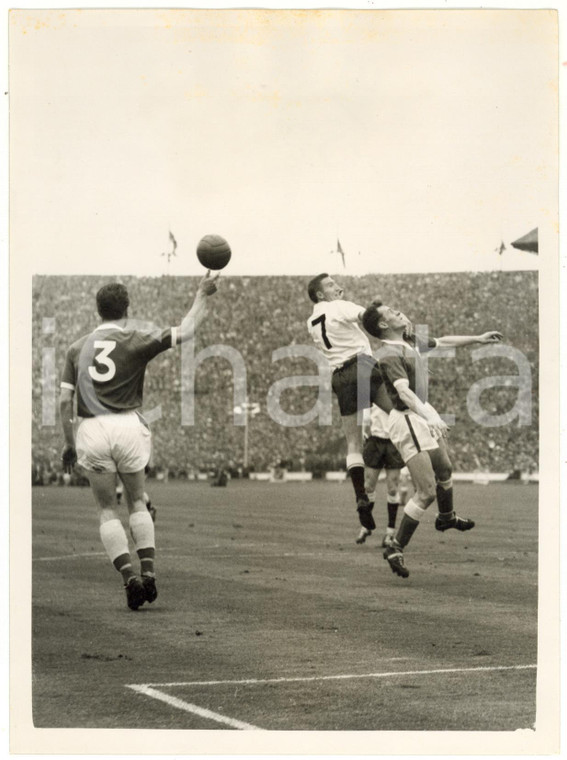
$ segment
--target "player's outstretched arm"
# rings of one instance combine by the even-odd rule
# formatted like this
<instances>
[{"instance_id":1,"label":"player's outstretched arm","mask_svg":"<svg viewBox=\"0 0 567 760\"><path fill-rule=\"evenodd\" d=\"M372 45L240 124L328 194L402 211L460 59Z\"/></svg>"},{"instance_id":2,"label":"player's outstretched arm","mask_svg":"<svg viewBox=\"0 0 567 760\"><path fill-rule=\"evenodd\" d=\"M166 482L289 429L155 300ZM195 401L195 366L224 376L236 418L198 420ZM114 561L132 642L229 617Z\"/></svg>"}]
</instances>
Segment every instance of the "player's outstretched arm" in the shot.
<instances>
[{"instance_id":1,"label":"player's outstretched arm","mask_svg":"<svg viewBox=\"0 0 567 760\"><path fill-rule=\"evenodd\" d=\"M489 331L479 335L463 336L444 336L436 339L437 347L459 347L471 345L479 343L479 344L498 343L502 341L503 337L501 333L497 331Z\"/></svg>"},{"instance_id":2,"label":"player's outstretched arm","mask_svg":"<svg viewBox=\"0 0 567 760\"><path fill-rule=\"evenodd\" d=\"M217 291L217 282L220 272L212 277L209 269L200 282L197 291L192 307L183 320L177 330L178 342L182 343L190 339L194 336L196 330L203 321L207 313L207 299Z\"/></svg>"},{"instance_id":3,"label":"player's outstretched arm","mask_svg":"<svg viewBox=\"0 0 567 760\"><path fill-rule=\"evenodd\" d=\"M62 388L60 396L60 415L65 439L65 443L62 454L62 461L65 472L71 472L77 460L75 445L73 423L73 405L74 391L67 388Z\"/></svg>"}]
</instances>

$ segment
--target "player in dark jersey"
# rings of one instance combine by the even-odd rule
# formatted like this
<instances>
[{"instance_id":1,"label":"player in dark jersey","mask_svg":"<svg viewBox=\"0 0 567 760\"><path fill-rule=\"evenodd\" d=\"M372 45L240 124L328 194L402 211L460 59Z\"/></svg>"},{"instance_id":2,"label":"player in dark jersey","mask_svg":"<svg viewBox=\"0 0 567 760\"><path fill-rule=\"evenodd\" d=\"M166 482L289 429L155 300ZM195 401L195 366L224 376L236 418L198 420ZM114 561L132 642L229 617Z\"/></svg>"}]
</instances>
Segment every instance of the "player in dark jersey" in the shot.
<instances>
[{"instance_id":1,"label":"player in dark jersey","mask_svg":"<svg viewBox=\"0 0 567 760\"><path fill-rule=\"evenodd\" d=\"M99 511L101 539L108 557L123 577L128 606L135 611L145 602L153 602L157 596L154 562L155 554L155 536L154 525L144 499L145 469L151 455L151 436L149 428L141 414L145 370L149 361L160 353L192 338L207 312L207 297L216 292L218 275L212 277L209 271L199 284L193 305L179 326L162 330L140 325L128 320L129 296L123 284L112 283L101 288L96 295L97 309L102 322L94 331L73 343L67 352L61 383L60 409L65 441L62 457L64 468L69 473L77 462L87 474ZM140 578L134 571L125 530L117 514L116 483L117 473L125 486L129 516L129 528L140 563ZM75 434L74 406L76 396L78 424Z\"/></svg>"},{"instance_id":2,"label":"player in dark jersey","mask_svg":"<svg viewBox=\"0 0 567 760\"><path fill-rule=\"evenodd\" d=\"M410 574L405 565L403 553L428 506L437 498L439 511L435 523L436 530L443 531L452 528L462 531L473 529L474 521L456 516L453 507L452 467L445 440L447 426L427 400L427 378L421 354L436 347L452 347L499 342L503 338L499 332L493 331L476 336L450 336L424 341L407 339L409 321L404 314L376 300L364 313L362 323L368 333L382 341L382 346L376 353L386 386L394 407L389 416L389 431L391 440L398 449L410 473L416 491L404 508L404 514L392 545L384 550L384 556L394 573L406 578Z\"/></svg>"}]
</instances>

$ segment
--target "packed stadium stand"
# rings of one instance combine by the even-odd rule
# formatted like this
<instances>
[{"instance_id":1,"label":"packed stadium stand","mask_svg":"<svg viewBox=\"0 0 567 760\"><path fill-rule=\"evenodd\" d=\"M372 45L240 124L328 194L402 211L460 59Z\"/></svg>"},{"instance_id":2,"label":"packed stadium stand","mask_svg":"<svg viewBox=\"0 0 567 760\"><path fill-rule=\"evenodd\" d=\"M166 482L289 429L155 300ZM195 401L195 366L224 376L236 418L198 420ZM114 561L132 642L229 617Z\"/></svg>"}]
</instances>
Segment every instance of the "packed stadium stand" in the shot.
<instances>
[{"instance_id":1,"label":"packed stadium stand","mask_svg":"<svg viewBox=\"0 0 567 760\"><path fill-rule=\"evenodd\" d=\"M401 309L417 324L427 325L431 335L480 333L494 328L503 332L504 342L523 352L531 371L531 393L523 397L524 412L531 412L531 424L518 425L518 417L502 426L487 427L472 419L466 407L469 389L485 376L509 375L503 386L488 388L481 396L483 409L495 416L518 406L518 390L513 379L519 370L512 360L502 357L472 361L474 347L458 349L455 359L434 358L430 362L430 400L440 413L456 415L449 437L455 472L538 472L538 285L536 272L472 273L338 276L348 300L364 305L376 297ZM248 434L248 463L251 470L262 471L283 463L288 470L307 470L316 474L344 468L344 445L337 405L333 399L332 425L320 425L315 421L300 427L283 427L270 418L266 405L268 391L275 381L286 376L315 374L316 367L312 360L297 358L272 362L272 351L289 345L311 344L305 325L313 307L306 294L306 278L295 276L251 277L222 276L219 292L210 302L210 315L198 334L196 352L213 343L231 346L241 354L246 364L248 399L261 405L259 413L250 419ZM131 304L129 316L165 327L179 323L193 301L198 278L170 277L35 276L33 283L33 385L32 478L35 483L60 482L62 436L57 412L54 424L43 424L43 349L54 347L57 389L68 345L98 325L94 297L99 286L117 279L128 287ZM235 476L244 472L244 428L234 424L233 372L229 361L214 356L201 363L196 370L195 425L181 425L181 353L179 348L158 356L148 367L145 388L145 410L161 406L161 416L152 424L154 448L152 471L170 477L193 477L196 473L226 468ZM309 411L317 397L315 388L301 387L283 392L281 406L289 415ZM51 319L49 331L45 331L45 319Z\"/></svg>"}]
</instances>

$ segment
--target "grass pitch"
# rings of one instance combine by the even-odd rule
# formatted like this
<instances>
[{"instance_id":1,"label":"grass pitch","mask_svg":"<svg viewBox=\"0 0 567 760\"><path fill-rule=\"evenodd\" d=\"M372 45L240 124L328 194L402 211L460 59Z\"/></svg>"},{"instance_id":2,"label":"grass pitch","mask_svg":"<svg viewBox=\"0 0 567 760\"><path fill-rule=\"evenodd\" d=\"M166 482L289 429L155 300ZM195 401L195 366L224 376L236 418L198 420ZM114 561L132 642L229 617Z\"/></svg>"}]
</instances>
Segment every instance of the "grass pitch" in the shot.
<instances>
[{"instance_id":1,"label":"grass pitch","mask_svg":"<svg viewBox=\"0 0 567 760\"><path fill-rule=\"evenodd\" d=\"M196 729L509 731L534 727L537 642L537 487L515 484L455 485L457 512L478 522L474 530L465 534L434 531L434 507L428 512L406 552L409 580L393 575L379 550L387 513L383 484L374 513L379 529L362 546L354 543L359 527L349 484L230 482L227 488L212 488L203 483L149 483L148 489L157 508L157 565L159 598L133 613L126 606L120 578L103 553L93 499L88 488L33 488L33 710L35 727Z\"/></svg>"}]
</instances>

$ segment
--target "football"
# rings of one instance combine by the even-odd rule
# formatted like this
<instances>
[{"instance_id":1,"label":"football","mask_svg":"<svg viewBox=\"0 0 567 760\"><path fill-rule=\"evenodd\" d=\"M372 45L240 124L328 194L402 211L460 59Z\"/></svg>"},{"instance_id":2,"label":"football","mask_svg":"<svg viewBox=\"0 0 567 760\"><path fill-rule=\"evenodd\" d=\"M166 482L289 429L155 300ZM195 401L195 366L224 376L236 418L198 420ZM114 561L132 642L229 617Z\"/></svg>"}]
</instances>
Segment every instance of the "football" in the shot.
<instances>
[{"instance_id":1,"label":"football","mask_svg":"<svg viewBox=\"0 0 567 760\"><path fill-rule=\"evenodd\" d=\"M227 241L221 236L214 234L207 234L199 242L197 248L197 256L199 261L205 268L213 270L219 270L224 268L229 263L231 256L231 249Z\"/></svg>"}]
</instances>

